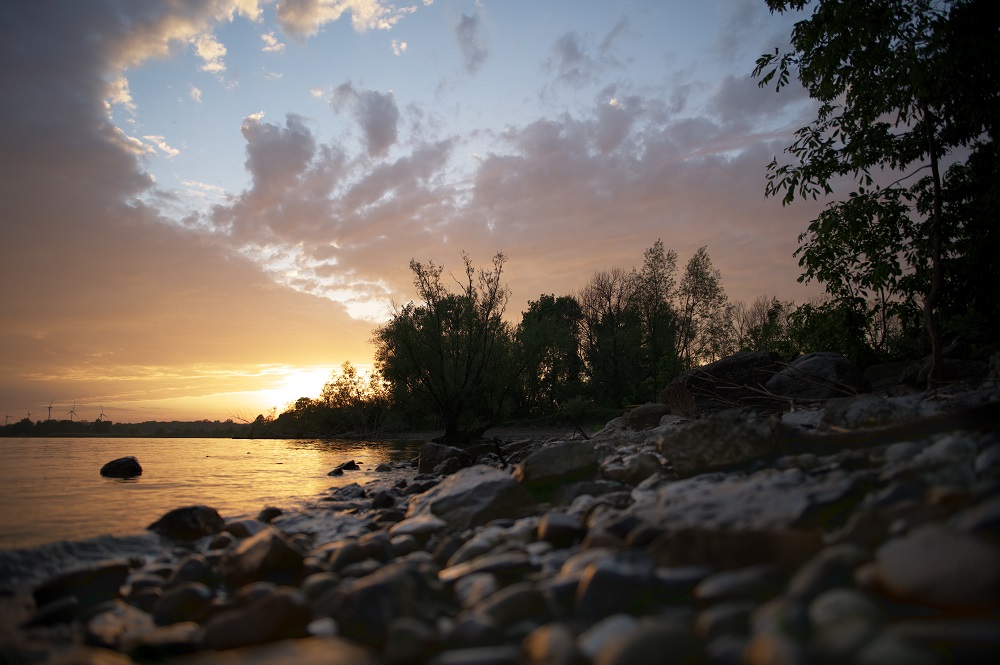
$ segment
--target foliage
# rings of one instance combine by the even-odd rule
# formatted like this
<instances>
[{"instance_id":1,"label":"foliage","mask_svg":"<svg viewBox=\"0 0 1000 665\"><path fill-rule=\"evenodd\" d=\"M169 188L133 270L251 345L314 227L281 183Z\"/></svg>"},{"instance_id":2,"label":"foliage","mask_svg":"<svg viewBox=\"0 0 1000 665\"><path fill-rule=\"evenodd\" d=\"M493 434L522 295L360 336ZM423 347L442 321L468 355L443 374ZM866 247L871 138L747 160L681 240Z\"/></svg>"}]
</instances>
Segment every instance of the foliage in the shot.
<instances>
[{"instance_id":1,"label":"foliage","mask_svg":"<svg viewBox=\"0 0 1000 665\"><path fill-rule=\"evenodd\" d=\"M815 121L795 132L795 140L786 150L792 161L769 163L766 196L781 196L783 202L829 195L844 181L851 182L848 198L830 203L800 237L799 258L804 280L819 279L845 311L862 312L869 320L878 309L883 321L905 313L919 298L935 359L932 379L940 378L941 348L937 309L942 302L960 295L942 296L946 272L952 272L951 287L977 279L961 261L971 238L961 219L982 214L975 204L950 190L973 163L979 153L992 154L999 88L997 22L991 3L981 0L817 0L810 16L794 24L791 52L761 55L753 72L762 87L771 83L780 91L794 74L819 105ZM766 0L772 12L801 11L811 0ZM953 162L945 176L940 173L946 157ZM955 214L945 211L950 201ZM995 192L995 180L987 188Z\"/></svg>"},{"instance_id":2,"label":"foliage","mask_svg":"<svg viewBox=\"0 0 1000 665\"><path fill-rule=\"evenodd\" d=\"M583 393L583 362L580 356L579 337L582 313L579 303L571 296L541 295L538 300L529 302L515 333L517 350L522 360L523 369L520 396L521 405L526 415L536 416L552 412L567 400Z\"/></svg>"},{"instance_id":3,"label":"foliage","mask_svg":"<svg viewBox=\"0 0 1000 665\"><path fill-rule=\"evenodd\" d=\"M684 369L715 360L726 354L727 349L728 299L722 287L720 271L714 267L704 245L689 259L679 286L677 297L677 358Z\"/></svg>"},{"instance_id":4,"label":"foliage","mask_svg":"<svg viewBox=\"0 0 1000 665\"><path fill-rule=\"evenodd\" d=\"M458 442L471 430L482 429L499 421L508 400L512 380L508 380L514 370L511 360L512 330L503 317L510 295L501 280L506 257L500 252L493 257L492 269L476 271L469 257L463 253L465 271L457 293L449 293L442 281L442 268L430 262L426 265L411 260L410 265L420 303L411 302L395 310L391 320L374 331L375 363L382 376L392 384L395 402L410 401L436 413L445 425L445 440Z\"/></svg>"},{"instance_id":5,"label":"foliage","mask_svg":"<svg viewBox=\"0 0 1000 665\"><path fill-rule=\"evenodd\" d=\"M642 363L647 376L643 383L647 398L655 401L662 390L680 370L675 351L678 317L672 303L677 296L676 285L677 253L673 250L665 251L662 240L657 239L653 246L645 250L642 268L636 275L635 303L638 310L640 330L640 347L642 351Z\"/></svg>"}]
</instances>

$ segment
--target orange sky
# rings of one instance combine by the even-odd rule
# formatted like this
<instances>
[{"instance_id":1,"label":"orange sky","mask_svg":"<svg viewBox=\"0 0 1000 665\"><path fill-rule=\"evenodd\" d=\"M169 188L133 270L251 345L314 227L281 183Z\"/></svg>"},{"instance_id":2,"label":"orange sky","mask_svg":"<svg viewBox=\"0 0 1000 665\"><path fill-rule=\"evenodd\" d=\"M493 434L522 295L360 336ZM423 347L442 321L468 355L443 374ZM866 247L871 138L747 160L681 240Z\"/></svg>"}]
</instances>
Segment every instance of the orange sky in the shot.
<instances>
[{"instance_id":1,"label":"orange sky","mask_svg":"<svg viewBox=\"0 0 1000 665\"><path fill-rule=\"evenodd\" d=\"M394 302L411 299L410 258L460 269L462 249L484 265L496 251L506 252L512 317L541 293L575 293L596 270L640 265L644 249L660 238L684 260L705 244L731 298L749 300L762 293L802 302L820 291L797 284L796 239L818 207L763 200L765 166L813 111L800 90L762 91L747 77L756 55L784 42L791 19L770 17L762 0L666 1L632 3L421 1L391 5L379 0L313 1L294 14L290 4L268 0L195 0L179 11L172 3L64 2L6 4L0 14L0 198L4 203L0 241L0 416L39 419L54 399L52 417L65 418L75 402L78 416L91 421L102 411L115 422L253 416L305 396L317 396L325 378L346 359L365 368L371 361L370 333Z\"/></svg>"}]
</instances>

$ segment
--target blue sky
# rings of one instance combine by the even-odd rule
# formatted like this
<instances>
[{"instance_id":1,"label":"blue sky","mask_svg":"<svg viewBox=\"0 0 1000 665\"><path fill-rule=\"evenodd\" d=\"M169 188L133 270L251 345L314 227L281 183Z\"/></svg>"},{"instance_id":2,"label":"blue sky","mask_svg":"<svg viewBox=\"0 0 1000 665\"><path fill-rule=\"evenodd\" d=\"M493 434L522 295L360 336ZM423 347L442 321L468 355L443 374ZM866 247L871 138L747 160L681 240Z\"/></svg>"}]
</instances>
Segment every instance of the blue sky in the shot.
<instances>
[{"instance_id":1,"label":"blue sky","mask_svg":"<svg viewBox=\"0 0 1000 665\"><path fill-rule=\"evenodd\" d=\"M800 90L760 91L748 77L758 54L786 44L794 17L769 15L763 0L611 2L569 1L194 0L186 2L108 0L7 4L0 11L3 98L0 115L5 201L3 283L7 314L0 325L0 408L19 417L55 400L123 420L180 417L224 418L234 412L258 412L318 392L324 378L343 361L370 363L369 334L391 305L413 297L407 265L411 257L458 268L462 250L484 265L497 250L507 253L512 315L543 293L575 293L598 270L639 265L643 250L660 238L684 260L705 244L732 300L768 294L802 302L819 291L796 283L795 240L819 204L788 207L763 199L765 166L813 109Z\"/></svg>"}]
</instances>

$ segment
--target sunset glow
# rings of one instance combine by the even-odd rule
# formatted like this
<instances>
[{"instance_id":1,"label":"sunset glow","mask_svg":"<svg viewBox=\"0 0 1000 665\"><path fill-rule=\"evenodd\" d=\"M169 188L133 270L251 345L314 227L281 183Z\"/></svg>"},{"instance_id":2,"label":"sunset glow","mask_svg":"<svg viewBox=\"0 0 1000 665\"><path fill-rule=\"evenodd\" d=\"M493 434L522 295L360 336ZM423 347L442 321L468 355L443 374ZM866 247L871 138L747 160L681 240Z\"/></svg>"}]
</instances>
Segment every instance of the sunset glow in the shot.
<instances>
[{"instance_id":1,"label":"sunset glow","mask_svg":"<svg viewBox=\"0 0 1000 665\"><path fill-rule=\"evenodd\" d=\"M481 0L350 1L196 0L187 3L60 0L6 3L1 11L0 194L4 203L0 241L0 414L12 419L64 418L74 403L81 418L127 421L225 418L282 409L301 396L314 397L343 361L370 368L372 329L414 295L408 265L411 258L459 270L464 249L478 265L500 250L506 253L511 319L542 293L575 293L597 270L641 264L643 251L659 238L683 260L705 244L731 298L749 300L762 293L803 302L819 291L797 284L796 238L822 202L789 209L763 197L765 166L815 110L802 91L760 91L749 75L757 55L786 43L793 17L771 16L762 0L642 0L637 2Z\"/></svg>"}]
</instances>

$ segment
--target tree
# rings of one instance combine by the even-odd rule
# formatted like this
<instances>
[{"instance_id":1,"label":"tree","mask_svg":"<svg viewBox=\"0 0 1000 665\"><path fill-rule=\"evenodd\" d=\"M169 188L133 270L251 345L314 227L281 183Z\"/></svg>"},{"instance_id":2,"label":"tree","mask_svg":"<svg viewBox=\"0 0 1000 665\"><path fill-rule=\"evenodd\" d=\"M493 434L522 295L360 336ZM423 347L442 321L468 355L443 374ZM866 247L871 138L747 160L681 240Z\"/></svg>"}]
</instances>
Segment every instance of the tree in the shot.
<instances>
[{"instance_id":1,"label":"tree","mask_svg":"<svg viewBox=\"0 0 1000 665\"><path fill-rule=\"evenodd\" d=\"M709 362L725 355L726 328L729 317L727 297L722 287L720 271L714 267L704 245L689 259L679 286L677 296L677 328L676 343L678 360L684 369L689 369L697 363Z\"/></svg>"},{"instance_id":2,"label":"tree","mask_svg":"<svg viewBox=\"0 0 1000 665\"><path fill-rule=\"evenodd\" d=\"M937 310L942 301L947 261L959 257L971 240L945 207L959 199L946 190L962 165L977 163L977 154L992 154L1000 89L996 11L988 0L817 0L811 15L795 24L791 38L792 52L764 54L757 61L754 73L762 87L773 82L779 92L794 74L819 105L815 121L795 132L795 140L787 149L791 163L770 162L766 196L782 196L783 205L800 198L831 195L841 178L853 182L847 198L830 203L799 237L799 255L804 279L822 281L833 298L850 309L867 309L870 299L886 308L901 308L919 298L933 356L932 383L941 379L942 345ZM772 12L802 11L812 0L765 0ZM947 156L953 163L946 174L941 174ZM973 209L965 204L959 217Z\"/></svg>"},{"instance_id":3,"label":"tree","mask_svg":"<svg viewBox=\"0 0 1000 665\"><path fill-rule=\"evenodd\" d=\"M389 393L385 382L376 370L361 376L351 362L343 362L339 373L335 373L322 389L319 401L326 407L334 411L339 424L357 434L368 434L378 429L381 417L387 408Z\"/></svg>"},{"instance_id":4,"label":"tree","mask_svg":"<svg viewBox=\"0 0 1000 665\"><path fill-rule=\"evenodd\" d=\"M578 296L582 314L581 344L592 391L596 400L606 405L620 406L624 403L633 401L641 367L638 310L635 303L637 279L634 272L612 267L611 270L596 272Z\"/></svg>"},{"instance_id":5,"label":"tree","mask_svg":"<svg viewBox=\"0 0 1000 665\"><path fill-rule=\"evenodd\" d=\"M580 356L579 337L582 315L580 304L571 296L541 295L538 300L530 302L516 331L517 349L523 360L522 384L523 398L529 412L536 416L552 412L567 400L582 393L583 362Z\"/></svg>"},{"instance_id":6,"label":"tree","mask_svg":"<svg viewBox=\"0 0 1000 665\"><path fill-rule=\"evenodd\" d=\"M675 339L677 320L676 314L671 304L676 295L676 281L677 255L674 250L665 251L661 240L657 239L653 246L645 250L643 266L636 276L635 301L639 316L640 328L640 343L643 356L642 360L647 377L645 381L655 402L660 392L678 371L679 367L676 362Z\"/></svg>"},{"instance_id":7,"label":"tree","mask_svg":"<svg viewBox=\"0 0 1000 665\"><path fill-rule=\"evenodd\" d=\"M460 291L452 294L442 282L442 268L431 262L425 265L411 259L410 266L420 303L411 302L395 309L389 322L377 328L373 334L376 368L392 386L397 399L411 400L436 412L444 423L446 441L457 442L467 437L470 430L484 429L499 417L513 382L507 378L512 368L507 356L511 347L512 332L503 317L510 295L501 278L506 257L500 252L494 256L491 269L477 271L466 253L462 253L465 270L462 280L455 279Z\"/></svg>"},{"instance_id":8,"label":"tree","mask_svg":"<svg viewBox=\"0 0 1000 665\"><path fill-rule=\"evenodd\" d=\"M733 302L732 311L733 351L774 351L781 347L786 335L787 320L792 308L792 303L779 300L773 296L760 295L748 305L742 301Z\"/></svg>"}]
</instances>

